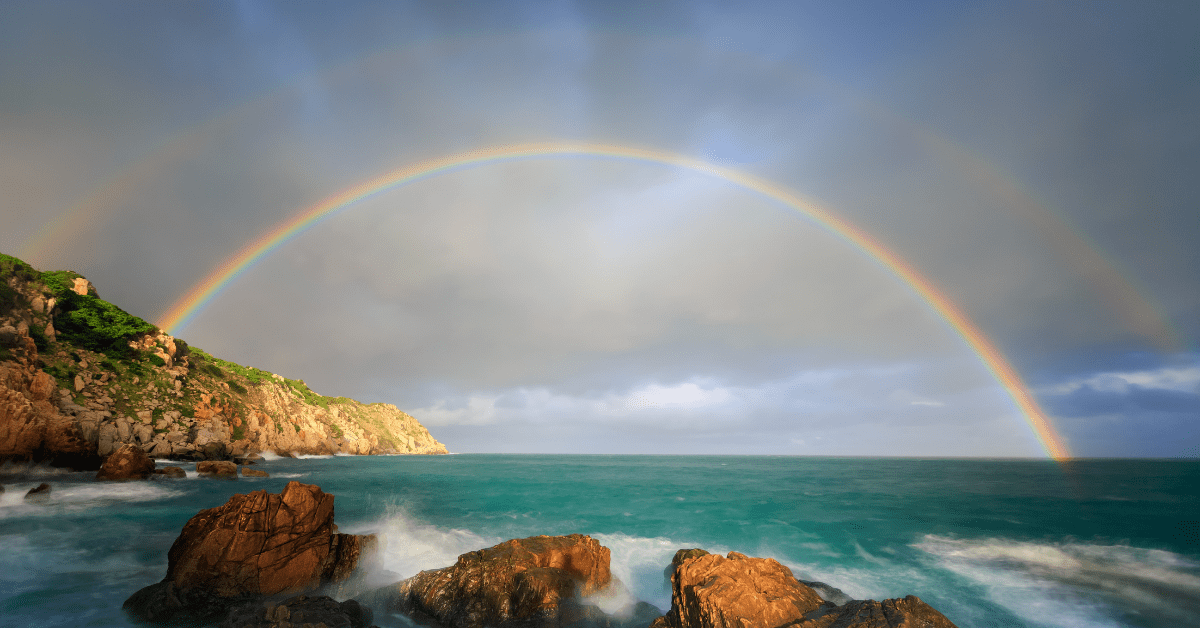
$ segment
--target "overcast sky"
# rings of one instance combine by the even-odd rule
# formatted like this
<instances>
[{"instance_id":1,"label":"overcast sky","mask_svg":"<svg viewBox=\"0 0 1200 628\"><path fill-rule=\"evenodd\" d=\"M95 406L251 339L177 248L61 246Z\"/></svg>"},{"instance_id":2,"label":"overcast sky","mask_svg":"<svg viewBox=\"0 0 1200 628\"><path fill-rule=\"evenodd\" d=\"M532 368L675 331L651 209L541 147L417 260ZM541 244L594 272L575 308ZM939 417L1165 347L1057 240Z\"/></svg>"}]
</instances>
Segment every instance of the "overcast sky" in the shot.
<instances>
[{"instance_id":1,"label":"overcast sky","mask_svg":"<svg viewBox=\"0 0 1200 628\"><path fill-rule=\"evenodd\" d=\"M1200 457L1200 47L1197 3L895 2L60 2L0 2L0 249L44 269L73 269L92 280L103 297L152 322L239 248L327 196L406 164L499 144L562 141L613 144L681 154L744 172L800 193L874 237L936 285L987 335L1021 374L1074 455ZM304 380L322 394L393 403L415 416L454 452L707 453L833 455L1045 456L1013 400L945 319L885 265L795 210L714 177L658 163L585 156L552 156L487 164L429 178L355 204L289 242L228 286L177 336L220 357Z\"/></svg>"}]
</instances>

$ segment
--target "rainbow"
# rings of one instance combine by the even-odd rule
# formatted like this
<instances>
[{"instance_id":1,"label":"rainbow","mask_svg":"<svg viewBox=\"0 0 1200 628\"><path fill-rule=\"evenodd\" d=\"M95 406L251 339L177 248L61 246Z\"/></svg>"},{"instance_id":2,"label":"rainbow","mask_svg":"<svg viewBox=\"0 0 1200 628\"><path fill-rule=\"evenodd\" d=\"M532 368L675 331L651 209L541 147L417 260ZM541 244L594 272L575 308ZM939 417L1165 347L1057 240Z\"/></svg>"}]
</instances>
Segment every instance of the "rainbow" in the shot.
<instances>
[{"instance_id":1,"label":"rainbow","mask_svg":"<svg viewBox=\"0 0 1200 628\"><path fill-rule=\"evenodd\" d=\"M1069 451L1015 370L1004 356L961 310L915 269L868 234L793 191L745 173L675 153L625 146L588 143L530 143L499 146L444 156L414 163L367 180L318 202L244 246L233 256L227 259L171 306L158 322L159 327L173 334L185 328L212 299L253 265L304 231L335 214L363 200L417 181L449 172L486 164L545 156L569 156L576 155L617 158L668 165L713 176L768 198L802 213L838 237L860 249L885 266L912 288L958 333L1015 402L1048 455L1055 460L1070 458Z\"/></svg>"}]
</instances>

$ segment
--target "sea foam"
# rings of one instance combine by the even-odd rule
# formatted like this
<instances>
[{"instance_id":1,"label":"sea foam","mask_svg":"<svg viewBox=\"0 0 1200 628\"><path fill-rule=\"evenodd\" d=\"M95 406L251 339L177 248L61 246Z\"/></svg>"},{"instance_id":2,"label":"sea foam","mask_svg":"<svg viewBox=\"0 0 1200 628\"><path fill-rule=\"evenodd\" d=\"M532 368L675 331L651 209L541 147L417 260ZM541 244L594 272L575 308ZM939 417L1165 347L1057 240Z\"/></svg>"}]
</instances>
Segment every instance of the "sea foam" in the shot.
<instances>
[{"instance_id":1,"label":"sea foam","mask_svg":"<svg viewBox=\"0 0 1200 628\"><path fill-rule=\"evenodd\" d=\"M1103 626L1125 626L1127 615L1154 619L1158 622L1185 621L1200 615L1200 564L1183 556L1168 551L1127 546L1066 542L1055 543L1020 541L999 538L959 539L927 534L915 547L933 556L940 566L985 587L993 600L1029 621L1054 627Z\"/></svg>"}]
</instances>

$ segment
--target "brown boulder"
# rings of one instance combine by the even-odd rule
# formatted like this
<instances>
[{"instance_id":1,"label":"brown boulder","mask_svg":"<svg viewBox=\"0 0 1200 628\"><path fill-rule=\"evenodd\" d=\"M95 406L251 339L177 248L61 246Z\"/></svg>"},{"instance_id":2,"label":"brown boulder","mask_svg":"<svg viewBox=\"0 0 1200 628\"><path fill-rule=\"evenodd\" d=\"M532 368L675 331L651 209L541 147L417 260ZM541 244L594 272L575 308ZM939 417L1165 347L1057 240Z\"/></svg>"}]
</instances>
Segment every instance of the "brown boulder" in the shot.
<instances>
[{"instance_id":1,"label":"brown boulder","mask_svg":"<svg viewBox=\"0 0 1200 628\"><path fill-rule=\"evenodd\" d=\"M666 623L673 628L773 628L802 619L805 614L820 608L824 601L810 588L799 583L787 567L770 558L753 558L731 551L727 557L711 554L683 558L672 576L672 606L666 617Z\"/></svg>"},{"instance_id":2,"label":"brown boulder","mask_svg":"<svg viewBox=\"0 0 1200 628\"><path fill-rule=\"evenodd\" d=\"M407 613L419 621L436 623L449 628L471 628L546 625L556 626L572 623L563 619L565 611L578 615L577 596L593 594L607 588L612 580L609 569L610 551L588 536L575 534L567 536L540 536L506 541L493 547L461 555L455 565L442 569L425 571L393 587L388 602L392 608Z\"/></svg>"},{"instance_id":3,"label":"brown boulder","mask_svg":"<svg viewBox=\"0 0 1200 628\"><path fill-rule=\"evenodd\" d=\"M243 477L269 477L269 473L264 471L259 470L250 468L245 466L240 467L240 472Z\"/></svg>"},{"instance_id":4,"label":"brown boulder","mask_svg":"<svg viewBox=\"0 0 1200 628\"><path fill-rule=\"evenodd\" d=\"M202 461L197 463L196 470L199 475L211 475L220 476L237 477L238 469L235 463L228 461Z\"/></svg>"},{"instance_id":5,"label":"brown boulder","mask_svg":"<svg viewBox=\"0 0 1200 628\"><path fill-rule=\"evenodd\" d=\"M168 554L168 572L163 582L143 589L126 601L125 606L144 619L161 622L181 612L200 615L214 607L224 608L257 597L310 591L322 584L344 579L352 573L363 555L374 549L375 535L360 536L335 533L333 498L316 487L292 481L277 495L261 491L232 496L224 506L203 510L187 522Z\"/></svg>"},{"instance_id":6,"label":"brown boulder","mask_svg":"<svg viewBox=\"0 0 1200 628\"><path fill-rule=\"evenodd\" d=\"M813 628L956 628L949 620L915 596L881 601L867 600L851 600L841 605L825 600L810 586L795 579L788 568L771 559L753 558L731 551L726 558L699 550L679 550L672 561L672 606L669 612L652 623L651 628ZM845 597L843 593L822 583L813 583L841 597Z\"/></svg>"},{"instance_id":7,"label":"brown boulder","mask_svg":"<svg viewBox=\"0 0 1200 628\"><path fill-rule=\"evenodd\" d=\"M140 447L130 444L126 444L110 455L105 461L97 474L96 479L104 480L147 479L155 472L155 463Z\"/></svg>"}]
</instances>

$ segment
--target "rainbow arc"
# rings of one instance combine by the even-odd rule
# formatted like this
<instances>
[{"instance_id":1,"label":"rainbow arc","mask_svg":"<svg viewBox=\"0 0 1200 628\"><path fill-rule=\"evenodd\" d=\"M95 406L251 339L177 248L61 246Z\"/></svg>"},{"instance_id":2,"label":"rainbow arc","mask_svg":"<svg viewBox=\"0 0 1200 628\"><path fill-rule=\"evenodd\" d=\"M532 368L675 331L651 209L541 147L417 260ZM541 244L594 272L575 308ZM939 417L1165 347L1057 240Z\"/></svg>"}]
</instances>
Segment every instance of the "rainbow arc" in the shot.
<instances>
[{"instance_id":1,"label":"rainbow arc","mask_svg":"<svg viewBox=\"0 0 1200 628\"><path fill-rule=\"evenodd\" d=\"M1059 460L1071 457L1067 447L1018 374L1002 353L962 311L927 279L900 257L867 233L796 192L746 173L675 153L620 145L557 142L498 146L420 161L369 179L309 206L242 247L236 254L228 258L172 305L159 320L159 327L173 334L186 327L213 298L256 263L303 232L327 218L364 200L421 180L465 168L544 156L583 156L606 157L668 165L713 176L779 203L799 212L883 265L908 285L942 317L966 343L1010 396L1050 457Z\"/></svg>"}]
</instances>

